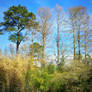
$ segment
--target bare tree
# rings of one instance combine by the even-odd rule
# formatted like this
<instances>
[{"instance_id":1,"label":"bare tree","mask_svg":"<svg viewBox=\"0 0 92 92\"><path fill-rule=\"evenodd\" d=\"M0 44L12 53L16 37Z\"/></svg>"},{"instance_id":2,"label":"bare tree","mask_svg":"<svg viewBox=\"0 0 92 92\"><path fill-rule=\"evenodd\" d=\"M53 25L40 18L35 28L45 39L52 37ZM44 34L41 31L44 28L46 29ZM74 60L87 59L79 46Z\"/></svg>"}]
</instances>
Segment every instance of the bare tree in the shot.
<instances>
[{"instance_id":1,"label":"bare tree","mask_svg":"<svg viewBox=\"0 0 92 92\"><path fill-rule=\"evenodd\" d=\"M74 13L73 8L70 8L69 11L69 25L71 25L71 30L69 30L71 34L72 32L73 42L73 55L74 53L73 57L74 55L74 59L75 61L76 49L76 37L75 32L76 34L75 25L76 27L75 22L75 11Z\"/></svg>"},{"instance_id":2,"label":"bare tree","mask_svg":"<svg viewBox=\"0 0 92 92\"><path fill-rule=\"evenodd\" d=\"M76 18L77 20L76 21L78 29L77 28L78 34L77 38L78 42L78 54L79 54L78 58L80 61L81 52L81 48L80 50L81 46L81 31L84 29L82 28L84 25L85 20L86 22L85 18L86 12L86 8L82 6L78 7L76 7L76 12L77 10L76 14Z\"/></svg>"},{"instance_id":3,"label":"bare tree","mask_svg":"<svg viewBox=\"0 0 92 92\"><path fill-rule=\"evenodd\" d=\"M57 65L60 61L60 47L61 49L60 44L60 38L62 38L62 35L60 35L62 22L63 22L64 12L62 7L58 5L57 4L55 8L56 14L55 18L56 16L56 20L57 28L56 26L57 30L57 41L56 39L57 45ZM62 43L62 42L61 41L61 43Z\"/></svg>"},{"instance_id":4,"label":"bare tree","mask_svg":"<svg viewBox=\"0 0 92 92\"><path fill-rule=\"evenodd\" d=\"M82 6L77 6L79 7L73 7L71 10L73 14L72 15L74 16L75 22L75 30L77 31L77 35L78 49L78 58L80 61L81 53L81 34L83 29L84 21L86 20L84 20L86 12L86 8ZM74 41L74 46L75 44L75 39ZM74 37L76 35L73 34ZM75 37L72 38L74 39ZM74 48L75 50L75 45ZM73 25L74 27L74 24ZM73 32L74 32L74 31L73 30ZM75 52L74 53L75 55Z\"/></svg>"},{"instance_id":5,"label":"bare tree","mask_svg":"<svg viewBox=\"0 0 92 92\"><path fill-rule=\"evenodd\" d=\"M84 24L83 27L84 35L83 33L84 41L84 46L83 44L84 49L85 61L85 63L87 63L87 59L88 49L90 47L89 42L90 36L89 35L91 34L90 27L89 23L90 17L87 12L86 12L83 23Z\"/></svg>"},{"instance_id":6,"label":"bare tree","mask_svg":"<svg viewBox=\"0 0 92 92\"><path fill-rule=\"evenodd\" d=\"M42 47L42 67L46 66L45 65L45 54L46 42L48 38L50 33L51 33L51 29L50 31L52 25L51 16L51 12L50 8L44 7L38 9L39 23L39 27L38 31L39 31L41 35Z\"/></svg>"}]
</instances>

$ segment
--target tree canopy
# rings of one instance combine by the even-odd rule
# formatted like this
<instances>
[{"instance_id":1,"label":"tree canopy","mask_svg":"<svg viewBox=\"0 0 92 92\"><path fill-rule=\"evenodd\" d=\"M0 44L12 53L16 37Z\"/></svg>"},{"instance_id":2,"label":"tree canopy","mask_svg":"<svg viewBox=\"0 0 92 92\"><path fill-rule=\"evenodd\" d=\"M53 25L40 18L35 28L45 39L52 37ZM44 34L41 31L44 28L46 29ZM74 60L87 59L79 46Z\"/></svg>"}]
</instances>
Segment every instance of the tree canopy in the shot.
<instances>
[{"instance_id":1,"label":"tree canopy","mask_svg":"<svg viewBox=\"0 0 92 92\"><path fill-rule=\"evenodd\" d=\"M3 30L4 30L11 33L9 37L9 41L10 40L15 43L16 43L17 47L16 45L16 51L18 51L20 43L25 39L26 35L27 34L23 31L27 26L28 24L31 20L31 25L29 25L33 27L33 26L32 22L33 24L35 19L36 21L36 17L32 12L28 12L27 8L23 6L19 5L17 6L13 6L9 8L5 13L4 11L4 22L1 23L1 24L3 28Z\"/></svg>"}]
</instances>

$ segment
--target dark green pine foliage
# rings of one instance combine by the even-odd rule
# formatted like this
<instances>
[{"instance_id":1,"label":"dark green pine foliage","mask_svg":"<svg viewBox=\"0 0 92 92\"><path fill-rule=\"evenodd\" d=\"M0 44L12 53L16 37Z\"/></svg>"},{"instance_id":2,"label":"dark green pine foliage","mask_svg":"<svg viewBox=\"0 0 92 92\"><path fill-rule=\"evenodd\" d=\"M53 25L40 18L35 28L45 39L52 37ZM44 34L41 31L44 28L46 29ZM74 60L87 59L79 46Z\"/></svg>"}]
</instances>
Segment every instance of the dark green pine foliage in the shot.
<instances>
[{"instance_id":1,"label":"dark green pine foliage","mask_svg":"<svg viewBox=\"0 0 92 92\"><path fill-rule=\"evenodd\" d=\"M30 23L28 22L32 22L30 24L31 27L33 27L33 25L36 19L36 17L32 12L28 12L28 9L27 11L26 7L19 5L17 6L13 6L9 8L5 13L4 11L4 22L1 23L3 30L5 30L5 31L10 33L9 40L15 43L16 43L16 52L18 55L19 47L20 43L25 40L27 34L24 32L24 29L28 27L26 26Z\"/></svg>"},{"instance_id":2,"label":"dark green pine foliage","mask_svg":"<svg viewBox=\"0 0 92 92\"><path fill-rule=\"evenodd\" d=\"M41 58L42 56L41 57L42 52L40 51L42 51L42 47L39 43L35 42L34 43L30 45L30 54L34 57Z\"/></svg>"},{"instance_id":3,"label":"dark green pine foliage","mask_svg":"<svg viewBox=\"0 0 92 92\"><path fill-rule=\"evenodd\" d=\"M2 29L2 23L0 23L0 35L4 34L3 33L3 29L2 31L3 27Z\"/></svg>"}]
</instances>

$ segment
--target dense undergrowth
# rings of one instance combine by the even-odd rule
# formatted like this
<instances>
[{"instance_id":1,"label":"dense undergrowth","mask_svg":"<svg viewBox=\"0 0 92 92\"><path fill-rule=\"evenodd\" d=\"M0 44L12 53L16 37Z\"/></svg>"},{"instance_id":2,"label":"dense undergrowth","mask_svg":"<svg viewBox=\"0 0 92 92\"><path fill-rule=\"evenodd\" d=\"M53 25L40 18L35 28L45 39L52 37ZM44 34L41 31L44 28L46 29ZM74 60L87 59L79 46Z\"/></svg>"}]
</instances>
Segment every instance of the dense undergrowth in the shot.
<instances>
[{"instance_id":1,"label":"dense undergrowth","mask_svg":"<svg viewBox=\"0 0 92 92\"><path fill-rule=\"evenodd\" d=\"M59 66L52 64L51 63L44 66L46 67L42 68L41 68L35 64L34 63L30 56L30 58L24 58L18 57L17 59L15 58L9 58L4 57L0 58L0 92L92 92L92 64L84 64L83 62L75 61L69 65L60 64Z\"/></svg>"}]
</instances>

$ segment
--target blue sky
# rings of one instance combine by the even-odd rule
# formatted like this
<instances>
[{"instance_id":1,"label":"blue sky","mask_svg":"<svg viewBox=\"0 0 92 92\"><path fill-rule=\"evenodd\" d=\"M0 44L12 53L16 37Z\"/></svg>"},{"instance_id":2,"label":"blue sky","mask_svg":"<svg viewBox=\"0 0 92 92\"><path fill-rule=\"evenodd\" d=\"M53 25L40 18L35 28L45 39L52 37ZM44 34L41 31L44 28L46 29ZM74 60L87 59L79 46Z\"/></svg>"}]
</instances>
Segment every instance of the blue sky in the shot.
<instances>
[{"instance_id":1,"label":"blue sky","mask_svg":"<svg viewBox=\"0 0 92 92\"><path fill-rule=\"evenodd\" d=\"M40 7L46 6L47 7L54 8L56 4L62 5L61 6L65 9L63 10L67 11L67 9L72 7L75 6L81 5L86 7L88 11L89 14L92 15L91 11L92 13L92 0L0 0L0 22L3 21L3 12L7 10L10 6L15 5L22 4L20 5L26 6L28 10L34 12L36 14L37 9ZM4 48L7 48L10 43L10 41L8 41L8 33L4 33L6 34L0 36L0 49L4 50Z\"/></svg>"}]
</instances>

